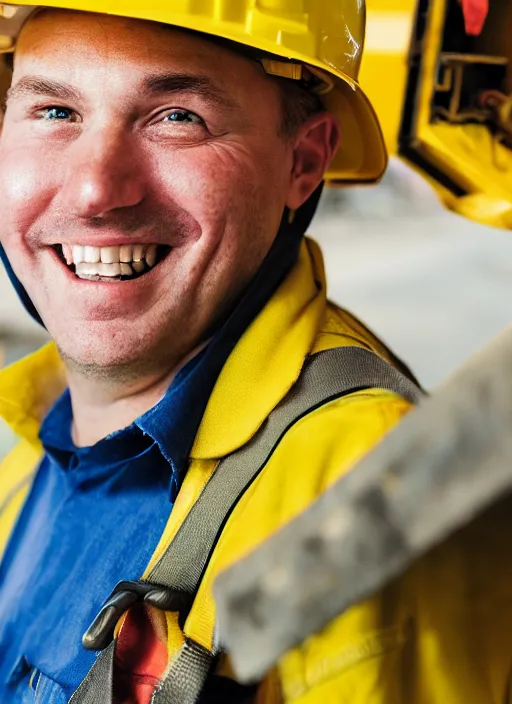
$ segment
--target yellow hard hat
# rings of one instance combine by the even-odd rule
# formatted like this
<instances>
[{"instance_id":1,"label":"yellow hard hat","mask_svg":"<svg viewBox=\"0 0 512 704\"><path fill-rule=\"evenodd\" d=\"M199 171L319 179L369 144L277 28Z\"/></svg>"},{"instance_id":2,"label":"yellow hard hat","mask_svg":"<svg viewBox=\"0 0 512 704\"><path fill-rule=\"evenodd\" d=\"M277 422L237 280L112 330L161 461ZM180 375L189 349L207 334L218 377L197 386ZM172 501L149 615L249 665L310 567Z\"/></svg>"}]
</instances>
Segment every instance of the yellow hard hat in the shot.
<instances>
[{"instance_id":1,"label":"yellow hard hat","mask_svg":"<svg viewBox=\"0 0 512 704\"><path fill-rule=\"evenodd\" d=\"M218 0L207 2L186 0L47 0L43 6L82 11L102 13L160 22L226 39L261 52L263 65L267 73L290 79L305 81L318 93L325 107L338 118L342 131L341 145L326 175L326 180L332 182L373 182L381 177L387 162L386 150L377 118L370 103L357 82L364 38L365 12L364 0ZM20 27L36 6L24 0L18 0L17 4L0 3L0 52L13 51Z\"/></svg>"}]
</instances>

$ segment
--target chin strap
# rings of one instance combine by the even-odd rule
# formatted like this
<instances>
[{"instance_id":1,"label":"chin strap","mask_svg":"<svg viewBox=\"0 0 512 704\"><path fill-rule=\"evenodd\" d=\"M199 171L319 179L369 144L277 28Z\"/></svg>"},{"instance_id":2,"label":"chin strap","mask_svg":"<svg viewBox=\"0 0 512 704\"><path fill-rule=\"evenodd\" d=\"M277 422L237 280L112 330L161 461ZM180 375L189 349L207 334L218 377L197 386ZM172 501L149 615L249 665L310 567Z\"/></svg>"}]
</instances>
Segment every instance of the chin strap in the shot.
<instances>
[{"instance_id":1,"label":"chin strap","mask_svg":"<svg viewBox=\"0 0 512 704\"><path fill-rule=\"evenodd\" d=\"M23 305L34 320L44 327L45 327L43 322L38 312L30 298L27 292L14 272L2 245L0 243L0 256L10 280Z\"/></svg>"}]
</instances>

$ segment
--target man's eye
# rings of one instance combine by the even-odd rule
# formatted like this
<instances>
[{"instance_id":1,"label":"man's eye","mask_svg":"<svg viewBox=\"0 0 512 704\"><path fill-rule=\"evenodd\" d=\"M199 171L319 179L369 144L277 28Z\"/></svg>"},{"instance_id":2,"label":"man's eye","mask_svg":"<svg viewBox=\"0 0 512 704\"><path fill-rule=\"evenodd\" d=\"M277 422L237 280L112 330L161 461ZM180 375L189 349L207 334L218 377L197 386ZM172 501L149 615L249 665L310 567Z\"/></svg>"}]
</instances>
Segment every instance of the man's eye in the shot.
<instances>
[{"instance_id":1,"label":"man's eye","mask_svg":"<svg viewBox=\"0 0 512 704\"><path fill-rule=\"evenodd\" d=\"M185 110L180 109L176 109L171 112L164 117L163 122L189 123L196 124L204 124L204 122L199 116L192 112Z\"/></svg>"},{"instance_id":2,"label":"man's eye","mask_svg":"<svg viewBox=\"0 0 512 704\"><path fill-rule=\"evenodd\" d=\"M74 111L70 109L56 106L51 106L53 107L44 108L38 111L38 115L42 118L46 120L67 121L72 121L74 118Z\"/></svg>"}]
</instances>

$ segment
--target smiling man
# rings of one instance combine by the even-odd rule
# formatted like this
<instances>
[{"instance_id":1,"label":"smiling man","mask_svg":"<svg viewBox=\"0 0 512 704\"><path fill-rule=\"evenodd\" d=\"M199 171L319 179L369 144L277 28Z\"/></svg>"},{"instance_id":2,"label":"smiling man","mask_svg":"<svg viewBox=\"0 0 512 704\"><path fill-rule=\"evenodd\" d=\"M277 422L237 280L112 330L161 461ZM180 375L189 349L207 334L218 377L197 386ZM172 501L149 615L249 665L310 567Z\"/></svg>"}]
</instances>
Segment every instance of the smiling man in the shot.
<instances>
[{"instance_id":1,"label":"smiling man","mask_svg":"<svg viewBox=\"0 0 512 704\"><path fill-rule=\"evenodd\" d=\"M362 4L331 2L220 2L211 10L184 10L179 0L136 5L118 0L102 15L102 3L56 2L44 7L3 7L12 51L12 83L6 99L0 143L1 253L12 281L27 308L47 329L55 342L1 373L0 412L20 436L20 444L1 466L0 527L4 551L0 571L0 701L5 702L195 702L277 702L318 695L322 680L298 687L294 666L287 665L252 688L237 684L215 635L215 610L210 591L215 575L305 508L383 435L411 406L392 389L415 391L392 356L355 318L327 303L321 255L315 244L304 237L325 180L376 181L386 162L377 120L355 81L360 60L363 20ZM360 637L359 627L341 620L340 638L324 641L333 661ZM281 433L268 439L276 418L291 406ZM340 701L343 684L333 679L332 701ZM246 454L257 447L259 460Z\"/></svg>"}]
</instances>

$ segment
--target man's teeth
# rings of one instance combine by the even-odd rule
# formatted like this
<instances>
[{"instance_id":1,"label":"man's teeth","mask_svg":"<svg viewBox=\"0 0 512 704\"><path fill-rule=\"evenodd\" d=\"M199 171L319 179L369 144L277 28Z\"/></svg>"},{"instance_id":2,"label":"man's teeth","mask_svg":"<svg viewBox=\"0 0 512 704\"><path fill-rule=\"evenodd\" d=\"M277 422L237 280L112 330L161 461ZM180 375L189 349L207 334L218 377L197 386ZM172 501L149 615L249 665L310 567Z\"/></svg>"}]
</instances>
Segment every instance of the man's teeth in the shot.
<instances>
[{"instance_id":1,"label":"man's teeth","mask_svg":"<svg viewBox=\"0 0 512 704\"><path fill-rule=\"evenodd\" d=\"M135 244L129 245L100 247L75 245L62 245L62 250L66 263L70 266L74 265L76 275L83 278L98 277L108 277L131 276L137 273L142 273L146 266L152 268L157 262L157 244L148 245Z\"/></svg>"},{"instance_id":2,"label":"man's teeth","mask_svg":"<svg viewBox=\"0 0 512 704\"><path fill-rule=\"evenodd\" d=\"M86 262L77 264L75 273L79 276L91 277L92 276L108 277L131 276L134 274L132 267L126 263L105 263L101 262L97 263L84 263Z\"/></svg>"}]
</instances>

